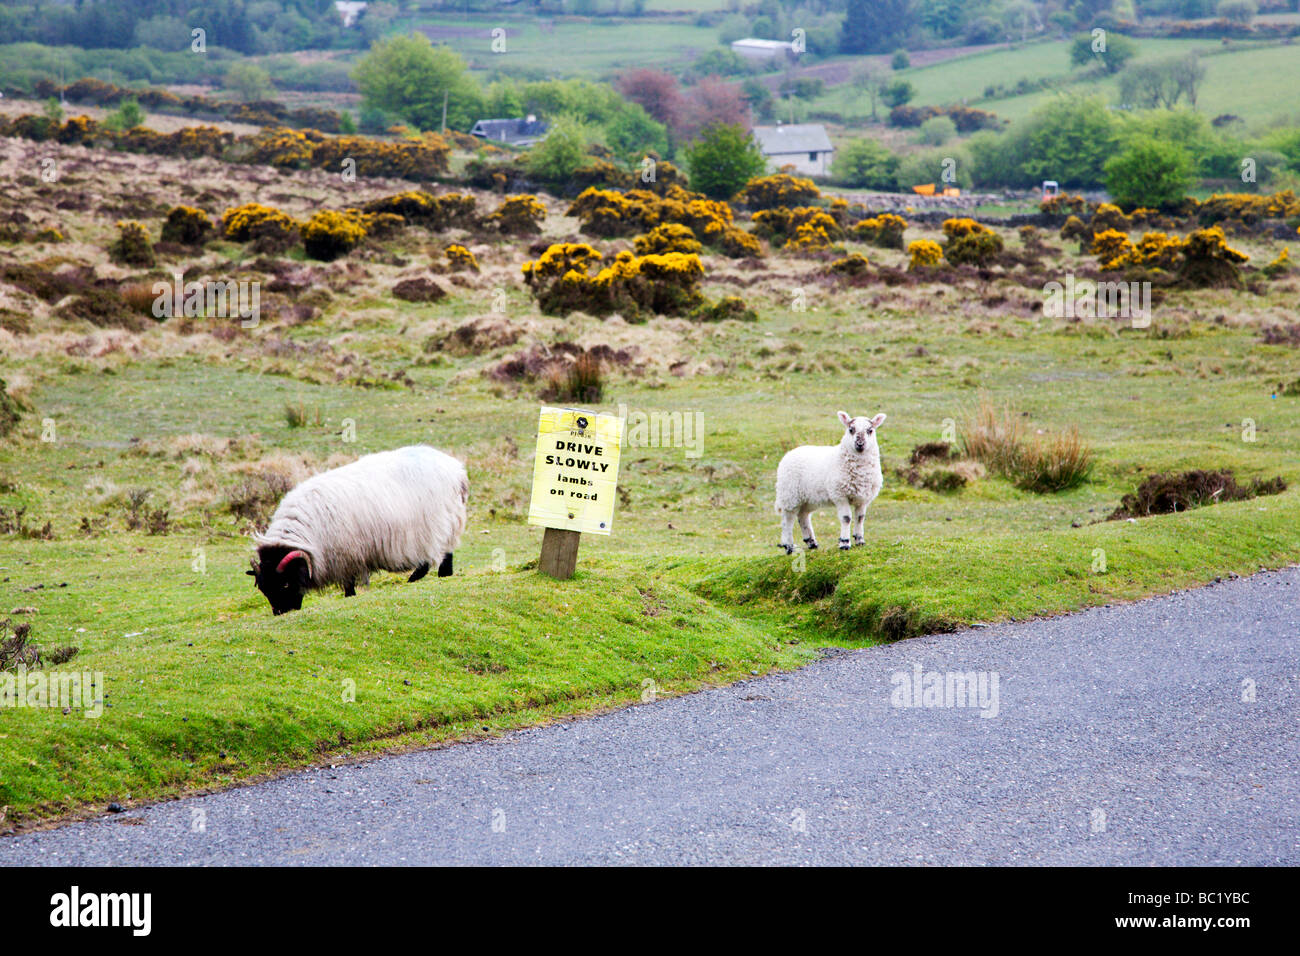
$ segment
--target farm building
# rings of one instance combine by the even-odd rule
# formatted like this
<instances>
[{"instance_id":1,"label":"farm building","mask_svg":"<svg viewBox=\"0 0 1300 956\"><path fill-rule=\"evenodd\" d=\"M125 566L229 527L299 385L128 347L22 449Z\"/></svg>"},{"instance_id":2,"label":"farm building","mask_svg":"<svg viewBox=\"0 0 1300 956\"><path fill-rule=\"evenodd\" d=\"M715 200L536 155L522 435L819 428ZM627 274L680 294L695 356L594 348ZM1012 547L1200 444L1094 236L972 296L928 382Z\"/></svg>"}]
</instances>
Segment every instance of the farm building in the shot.
<instances>
[{"instance_id":1,"label":"farm building","mask_svg":"<svg viewBox=\"0 0 1300 956\"><path fill-rule=\"evenodd\" d=\"M820 124L794 124L771 126L756 126L753 130L753 136L763 154L768 160L770 169L775 170L787 165L793 166L796 172L807 175L829 175L834 150L824 126Z\"/></svg>"},{"instance_id":2,"label":"farm building","mask_svg":"<svg viewBox=\"0 0 1300 956\"><path fill-rule=\"evenodd\" d=\"M334 7L339 14L346 29L355 25L361 15L367 9L367 3L360 0L336 0Z\"/></svg>"},{"instance_id":3,"label":"farm building","mask_svg":"<svg viewBox=\"0 0 1300 956\"><path fill-rule=\"evenodd\" d=\"M549 129L549 125L546 121L538 120L533 114L521 119L486 119L477 121L470 131L471 135L484 139L522 147L530 146L544 138Z\"/></svg>"},{"instance_id":4,"label":"farm building","mask_svg":"<svg viewBox=\"0 0 1300 956\"><path fill-rule=\"evenodd\" d=\"M793 43L788 41L780 41L752 38L744 38L731 43L731 49L738 55L750 60L797 59Z\"/></svg>"}]
</instances>

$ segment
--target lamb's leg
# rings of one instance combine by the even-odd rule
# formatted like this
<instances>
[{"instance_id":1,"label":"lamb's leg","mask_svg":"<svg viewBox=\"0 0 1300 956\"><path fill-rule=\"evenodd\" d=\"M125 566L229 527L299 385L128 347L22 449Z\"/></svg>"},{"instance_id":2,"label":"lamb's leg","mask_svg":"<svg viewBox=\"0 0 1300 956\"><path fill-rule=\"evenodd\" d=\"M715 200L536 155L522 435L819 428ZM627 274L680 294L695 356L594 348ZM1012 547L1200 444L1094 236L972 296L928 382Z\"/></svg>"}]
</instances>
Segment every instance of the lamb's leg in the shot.
<instances>
[{"instance_id":1,"label":"lamb's leg","mask_svg":"<svg viewBox=\"0 0 1300 956\"><path fill-rule=\"evenodd\" d=\"M795 521L796 511L782 511L780 545L788 554L792 554L794 550L793 537L793 529Z\"/></svg>"},{"instance_id":2,"label":"lamb's leg","mask_svg":"<svg viewBox=\"0 0 1300 956\"><path fill-rule=\"evenodd\" d=\"M439 564L437 575L439 577L448 577L453 575L453 553L449 552Z\"/></svg>"},{"instance_id":3,"label":"lamb's leg","mask_svg":"<svg viewBox=\"0 0 1300 956\"><path fill-rule=\"evenodd\" d=\"M846 499L835 503L840 524L839 549L844 550L850 549L850 530L853 513L852 507Z\"/></svg>"},{"instance_id":4,"label":"lamb's leg","mask_svg":"<svg viewBox=\"0 0 1300 956\"><path fill-rule=\"evenodd\" d=\"M349 580L343 584L344 597L353 597L356 593L355 580Z\"/></svg>"},{"instance_id":5,"label":"lamb's leg","mask_svg":"<svg viewBox=\"0 0 1300 956\"><path fill-rule=\"evenodd\" d=\"M416 582L426 576L429 571L431 566L429 562L424 562L417 567L408 579L408 583Z\"/></svg>"},{"instance_id":6,"label":"lamb's leg","mask_svg":"<svg viewBox=\"0 0 1300 956\"><path fill-rule=\"evenodd\" d=\"M866 503L854 506L853 541L854 546L865 545L864 526Z\"/></svg>"},{"instance_id":7,"label":"lamb's leg","mask_svg":"<svg viewBox=\"0 0 1300 956\"><path fill-rule=\"evenodd\" d=\"M804 538L804 542L809 550L814 550L818 548L818 544L815 538L810 519L811 513L809 510L802 510L799 515L799 522Z\"/></svg>"}]
</instances>

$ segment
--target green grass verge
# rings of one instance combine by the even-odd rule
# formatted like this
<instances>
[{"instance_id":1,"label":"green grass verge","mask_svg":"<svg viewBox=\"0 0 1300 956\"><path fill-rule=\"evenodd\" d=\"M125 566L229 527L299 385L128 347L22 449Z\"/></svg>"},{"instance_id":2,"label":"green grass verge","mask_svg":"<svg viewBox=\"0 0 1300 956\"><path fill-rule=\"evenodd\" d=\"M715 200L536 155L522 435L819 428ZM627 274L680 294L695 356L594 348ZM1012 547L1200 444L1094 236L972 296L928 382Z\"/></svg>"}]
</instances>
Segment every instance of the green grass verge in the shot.
<instances>
[{"instance_id":1,"label":"green grass verge","mask_svg":"<svg viewBox=\"0 0 1300 956\"><path fill-rule=\"evenodd\" d=\"M64 670L101 672L104 706L98 719L54 708L17 708L0 713L0 799L12 821L60 814L84 805L146 800L189 789L224 785L343 753L404 744L432 742L637 700L649 689L665 694L807 661L812 651L776 641L758 625L733 618L683 587L642 573L603 575L586 572L561 585L528 571L487 572L420 587L387 575L350 601L336 594L316 595L301 612L274 619L239 569L247 563L242 541L211 548L205 574L158 553L153 540L125 538L109 545L48 543L0 554L7 575L20 563L22 579L47 584L37 629L46 644L72 642L84 649ZM86 626L51 632L48 620L85 620Z\"/></svg>"},{"instance_id":2,"label":"green grass verge","mask_svg":"<svg viewBox=\"0 0 1300 956\"><path fill-rule=\"evenodd\" d=\"M1012 531L993 531L973 537L900 542L872 547L870 553L825 551L794 558L709 563L688 572L699 592L720 603L749 608L751 614L786 614L798 633L815 633L822 639L882 641L951 630L963 625L1052 614L1202 584L1224 573L1244 574L1294 561L1300 528L1300 493L1292 493L1140 521L1103 522L1026 537Z\"/></svg>"}]
</instances>

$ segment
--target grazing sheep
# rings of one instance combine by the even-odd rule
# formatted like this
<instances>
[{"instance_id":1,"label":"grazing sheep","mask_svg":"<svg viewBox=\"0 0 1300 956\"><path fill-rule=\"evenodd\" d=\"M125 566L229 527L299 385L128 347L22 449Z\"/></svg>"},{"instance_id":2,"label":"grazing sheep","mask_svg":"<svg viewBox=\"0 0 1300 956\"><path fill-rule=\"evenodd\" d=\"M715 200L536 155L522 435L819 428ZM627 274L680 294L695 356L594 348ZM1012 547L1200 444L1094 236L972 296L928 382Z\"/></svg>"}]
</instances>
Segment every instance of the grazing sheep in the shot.
<instances>
[{"instance_id":1,"label":"grazing sheep","mask_svg":"<svg viewBox=\"0 0 1300 956\"><path fill-rule=\"evenodd\" d=\"M365 456L352 463L311 477L285 494L265 532L256 536L257 555L249 572L277 615L300 609L305 591L340 584L346 596L354 596L357 583L366 584L371 570L414 571L408 580L417 582L436 564L439 577L452 575L452 554L465 527L468 479L462 462L424 444Z\"/></svg>"},{"instance_id":2,"label":"grazing sheep","mask_svg":"<svg viewBox=\"0 0 1300 956\"><path fill-rule=\"evenodd\" d=\"M883 480L875 431L887 417L883 412L872 418L852 418L841 410L837 415L846 430L838 446L802 446L789 451L779 463L776 485L776 511L782 515L781 545L789 554L794 551L793 528L797 518L809 551L818 547L809 518L813 511L829 505L835 505L840 521L839 548L850 548L850 525L852 521L854 546L864 544L864 512L880 492Z\"/></svg>"}]
</instances>

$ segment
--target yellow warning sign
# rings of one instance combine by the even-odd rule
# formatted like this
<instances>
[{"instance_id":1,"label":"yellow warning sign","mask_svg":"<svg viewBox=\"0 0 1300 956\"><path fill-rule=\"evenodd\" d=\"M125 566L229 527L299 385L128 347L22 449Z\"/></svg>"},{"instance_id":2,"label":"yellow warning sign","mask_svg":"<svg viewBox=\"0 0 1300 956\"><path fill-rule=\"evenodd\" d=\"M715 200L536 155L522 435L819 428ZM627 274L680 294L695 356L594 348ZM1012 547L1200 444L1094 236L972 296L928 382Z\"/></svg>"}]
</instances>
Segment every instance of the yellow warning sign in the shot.
<instances>
[{"instance_id":1,"label":"yellow warning sign","mask_svg":"<svg viewBox=\"0 0 1300 956\"><path fill-rule=\"evenodd\" d=\"M543 407L540 414L529 523L544 527L607 535L611 532L618 473L623 420L616 416L598 414L582 410Z\"/></svg>"}]
</instances>

